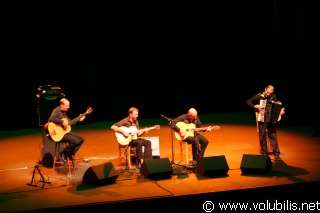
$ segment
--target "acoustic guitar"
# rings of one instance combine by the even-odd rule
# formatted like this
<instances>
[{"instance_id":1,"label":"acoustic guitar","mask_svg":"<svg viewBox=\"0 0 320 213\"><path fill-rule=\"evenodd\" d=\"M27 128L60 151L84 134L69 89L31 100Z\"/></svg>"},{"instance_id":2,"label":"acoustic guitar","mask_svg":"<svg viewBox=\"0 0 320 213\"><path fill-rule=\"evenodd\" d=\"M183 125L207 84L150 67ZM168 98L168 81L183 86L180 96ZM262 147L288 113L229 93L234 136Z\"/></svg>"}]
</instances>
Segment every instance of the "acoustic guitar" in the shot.
<instances>
[{"instance_id":1,"label":"acoustic guitar","mask_svg":"<svg viewBox=\"0 0 320 213\"><path fill-rule=\"evenodd\" d=\"M128 145L133 139L137 139L138 138L138 134L142 132L151 130L156 129L160 129L160 126L158 125L153 126L155 127L151 127L138 130L135 126L127 127L123 126L119 127L120 129L125 131L125 132L129 134L130 135L126 137L125 135L119 132L115 132L115 135L119 144L122 145Z\"/></svg>"},{"instance_id":2,"label":"acoustic guitar","mask_svg":"<svg viewBox=\"0 0 320 213\"><path fill-rule=\"evenodd\" d=\"M179 122L175 125L181 129L183 129L185 132L184 136L181 136L180 132L174 132L176 139L180 140L181 141L185 139L189 136L194 136L194 132L201 131L207 131L216 130L220 129L220 126L212 126L200 128L196 128L195 124L192 123L188 124L187 124L183 122Z\"/></svg>"},{"instance_id":3,"label":"acoustic guitar","mask_svg":"<svg viewBox=\"0 0 320 213\"><path fill-rule=\"evenodd\" d=\"M47 136L49 136L51 137L53 141L57 142L61 141L65 134L69 133L71 130L71 125L63 126L60 124L52 122L49 122L48 125L45 126L46 129L47 127L48 132ZM86 112L77 117L76 119L79 119L83 117L88 114L92 113L93 110L92 107L88 107ZM62 120L67 120L66 118L62 118Z\"/></svg>"}]
</instances>

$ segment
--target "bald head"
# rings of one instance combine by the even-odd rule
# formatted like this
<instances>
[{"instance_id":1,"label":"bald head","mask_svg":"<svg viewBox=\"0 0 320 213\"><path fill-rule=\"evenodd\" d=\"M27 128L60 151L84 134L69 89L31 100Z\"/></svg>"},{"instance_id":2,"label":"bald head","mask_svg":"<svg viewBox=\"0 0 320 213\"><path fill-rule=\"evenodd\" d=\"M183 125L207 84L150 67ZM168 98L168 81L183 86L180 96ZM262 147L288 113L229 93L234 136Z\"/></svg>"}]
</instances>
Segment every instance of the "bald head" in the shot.
<instances>
[{"instance_id":1,"label":"bald head","mask_svg":"<svg viewBox=\"0 0 320 213\"><path fill-rule=\"evenodd\" d=\"M188 112L188 116L193 118L197 117L197 110L194 108L190 108Z\"/></svg>"},{"instance_id":2,"label":"bald head","mask_svg":"<svg viewBox=\"0 0 320 213\"><path fill-rule=\"evenodd\" d=\"M59 103L62 104L69 104L69 100L65 98L61 98L63 99L60 99Z\"/></svg>"}]
</instances>

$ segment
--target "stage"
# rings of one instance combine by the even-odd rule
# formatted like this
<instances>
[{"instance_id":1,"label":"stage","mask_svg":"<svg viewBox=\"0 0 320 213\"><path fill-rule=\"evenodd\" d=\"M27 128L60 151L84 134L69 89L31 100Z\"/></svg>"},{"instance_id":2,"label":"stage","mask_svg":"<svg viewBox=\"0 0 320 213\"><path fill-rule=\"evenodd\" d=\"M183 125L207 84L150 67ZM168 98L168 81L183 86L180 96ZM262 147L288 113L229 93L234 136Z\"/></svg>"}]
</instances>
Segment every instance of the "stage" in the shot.
<instances>
[{"instance_id":1,"label":"stage","mask_svg":"<svg viewBox=\"0 0 320 213\"><path fill-rule=\"evenodd\" d=\"M175 211L192 209L198 209L203 212L206 207L208 211L214 206L215 212L224 203L239 202L260 205L252 205L247 207L263 209L271 208L268 202L281 202L281 208L292 208L301 208L302 201L309 202L308 208L312 208L311 204L317 202L320 176L320 138L312 136L314 130L310 124L293 125L278 125L278 137L281 154L279 160L275 160L273 154L269 155L270 163L259 163L263 173L249 172L243 168L243 161L246 156L254 157L245 163L248 167L258 164L261 157L258 151L258 137L254 119L251 113L224 113L199 116L205 126L219 125L220 129L203 133L210 141L203 160L201 171L191 167L181 159L179 146L179 142L172 133L165 119L140 119L140 126L145 128L160 124L160 128L149 131L144 137L154 137L159 140L158 157L153 160L158 162L152 166L145 164L143 173L133 165L131 169L127 170L123 159L120 165L119 158L118 143L114 133L110 128L113 122L102 122L75 126L73 130L79 132L85 138L85 142L75 157L75 173L68 177L66 166L61 167L59 173L48 166L43 166L43 154L42 127L34 129L28 129L1 132L0 141L1 152L0 185L0 206L1 212L53 211L88 210L98 209L126 211L132 208L140 212L147 212L159 210ZM111 171L110 175L103 174L103 178L110 181L89 184L83 182L88 170L99 167L106 169L105 165ZM155 169L154 176L146 177L146 170ZM212 165L216 164L221 165L221 158L226 163L221 170ZM165 172L165 176L160 176L160 170ZM270 172L267 166L271 166Z\"/></svg>"}]
</instances>

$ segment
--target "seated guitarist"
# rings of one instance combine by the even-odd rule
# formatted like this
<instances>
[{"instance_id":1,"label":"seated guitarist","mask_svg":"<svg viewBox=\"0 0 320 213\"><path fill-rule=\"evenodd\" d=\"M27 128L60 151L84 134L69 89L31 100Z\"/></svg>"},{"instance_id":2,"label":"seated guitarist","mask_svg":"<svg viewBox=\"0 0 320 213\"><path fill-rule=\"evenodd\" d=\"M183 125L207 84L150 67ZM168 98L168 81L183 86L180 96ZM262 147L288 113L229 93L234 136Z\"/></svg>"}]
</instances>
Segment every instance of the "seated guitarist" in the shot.
<instances>
[{"instance_id":1,"label":"seated guitarist","mask_svg":"<svg viewBox=\"0 0 320 213\"><path fill-rule=\"evenodd\" d=\"M51 122L55 123L62 128L61 131L58 131L54 134L62 134L61 136L61 140L59 141L63 141L68 142L68 146L60 153L64 162L65 161L68 156L70 160L74 160L74 156L80 148L84 142L84 138L78 134L74 132L71 131L70 126L76 125L80 120L80 122L85 119L85 115L81 115L73 119L72 120L68 117L67 112L70 107L70 103L68 99L64 98L63 98L59 101L60 105L53 109L50 116L48 121ZM57 135L55 135L50 136L53 137Z\"/></svg>"},{"instance_id":2,"label":"seated guitarist","mask_svg":"<svg viewBox=\"0 0 320 213\"><path fill-rule=\"evenodd\" d=\"M139 111L136 107L131 107L128 111L128 116L116 123L111 126L111 129L118 133L121 133L124 137L125 138L129 138L127 146L128 145L134 147L136 147L137 157L136 164L138 169L139 168L140 169L142 162L143 164L143 159L152 159L152 150L151 141L139 137L145 133L149 130L143 131L138 132L140 133L134 134L131 129L139 130L139 124L138 119ZM144 154L143 151L142 146L143 148L144 146ZM133 127L135 128L130 128Z\"/></svg>"},{"instance_id":3,"label":"seated guitarist","mask_svg":"<svg viewBox=\"0 0 320 213\"><path fill-rule=\"evenodd\" d=\"M187 130L178 124L184 124L188 125L191 124L196 128L200 128L202 125L200 118L198 116L197 110L193 108L190 108L188 112L188 113L180 115L180 116L176 118L171 121L171 128L176 132L180 134L181 138L181 140L188 143L188 144L192 144L192 148L193 162L191 162L195 165L198 163L199 159L204 157L204 154L209 142L204 136L195 131L188 132ZM204 131L211 131L211 127L206 128L208 129L201 130Z\"/></svg>"}]
</instances>

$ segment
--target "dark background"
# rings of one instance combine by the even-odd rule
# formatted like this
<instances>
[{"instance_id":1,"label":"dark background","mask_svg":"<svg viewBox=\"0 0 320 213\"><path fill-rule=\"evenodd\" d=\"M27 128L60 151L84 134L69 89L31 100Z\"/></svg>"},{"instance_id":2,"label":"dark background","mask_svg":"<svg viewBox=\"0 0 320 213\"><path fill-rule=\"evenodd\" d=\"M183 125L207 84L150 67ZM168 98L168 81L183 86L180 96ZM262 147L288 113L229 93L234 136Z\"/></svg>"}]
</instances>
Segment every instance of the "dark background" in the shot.
<instances>
[{"instance_id":1,"label":"dark background","mask_svg":"<svg viewBox=\"0 0 320 213\"><path fill-rule=\"evenodd\" d=\"M48 85L60 87L72 104L68 114L72 118L86 111L87 106L92 106L94 111L88 116L84 123L119 120L127 115L127 110L133 105L140 109L140 119L149 118L160 118L161 113L172 118L186 112L191 107L197 108L199 115L204 114L234 112L247 112L251 110L244 104L247 99L264 90L265 86L271 84L275 86L275 94L286 107L287 114L283 122L288 125L314 121L315 116L311 111L310 106L317 102L318 66L315 62L318 58L318 38L314 8L308 1L241 1L233 4L219 2L199 10L194 8L168 9L160 12L150 8L143 14L139 11L97 15L88 19L88 14L61 20L60 15L46 16L47 11L43 10L38 14L31 13L12 22L13 15L8 17L3 28L3 47L1 87L2 94L1 107L2 114L0 130L10 130L39 127L39 100L36 96L39 85ZM57 107L59 99L48 103Z\"/></svg>"}]
</instances>

